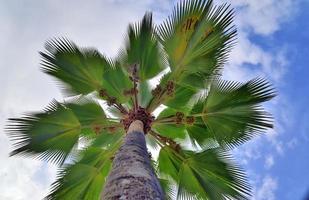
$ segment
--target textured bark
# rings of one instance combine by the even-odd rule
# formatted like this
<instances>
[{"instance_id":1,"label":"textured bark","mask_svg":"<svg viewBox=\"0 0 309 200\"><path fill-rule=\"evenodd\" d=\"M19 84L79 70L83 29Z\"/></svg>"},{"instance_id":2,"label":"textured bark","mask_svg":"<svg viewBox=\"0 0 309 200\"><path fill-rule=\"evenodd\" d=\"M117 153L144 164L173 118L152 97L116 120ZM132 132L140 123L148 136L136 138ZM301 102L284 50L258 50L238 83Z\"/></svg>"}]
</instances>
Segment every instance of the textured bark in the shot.
<instances>
[{"instance_id":1,"label":"textured bark","mask_svg":"<svg viewBox=\"0 0 309 200\"><path fill-rule=\"evenodd\" d=\"M151 165L150 159L147 151L144 133L143 132L143 123L137 120L133 122L130 126L127 134L124 140L124 142L115 156L112 169L108 177L106 182L105 187L101 195L101 199L108 200L115 200L119 199L124 200L124 199L131 200L160 200L165 199L160 185Z\"/></svg>"}]
</instances>

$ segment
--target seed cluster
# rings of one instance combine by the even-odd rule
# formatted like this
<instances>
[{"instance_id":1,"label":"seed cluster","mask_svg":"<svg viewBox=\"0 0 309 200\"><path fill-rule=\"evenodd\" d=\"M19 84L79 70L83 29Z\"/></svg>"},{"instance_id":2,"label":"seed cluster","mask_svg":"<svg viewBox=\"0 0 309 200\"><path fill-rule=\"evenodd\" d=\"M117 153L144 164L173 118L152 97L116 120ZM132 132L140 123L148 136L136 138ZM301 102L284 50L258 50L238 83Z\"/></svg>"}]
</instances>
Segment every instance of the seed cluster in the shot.
<instances>
[{"instance_id":1,"label":"seed cluster","mask_svg":"<svg viewBox=\"0 0 309 200\"><path fill-rule=\"evenodd\" d=\"M97 135L101 133L101 131L105 129L106 130L111 133L112 133L116 132L117 128L118 127L112 126L104 127L101 125L94 125L92 128L92 129L95 133Z\"/></svg>"},{"instance_id":2,"label":"seed cluster","mask_svg":"<svg viewBox=\"0 0 309 200\"><path fill-rule=\"evenodd\" d=\"M152 95L155 97L160 95L162 91L162 87L159 85L157 85L156 88L151 91Z\"/></svg>"},{"instance_id":3,"label":"seed cluster","mask_svg":"<svg viewBox=\"0 0 309 200\"><path fill-rule=\"evenodd\" d=\"M131 67L130 72L131 70L131 76L129 78L132 80L130 81L137 82L138 82L139 79L138 74L138 65L137 64L133 64Z\"/></svg>"},{"instance_id":4,"label":"seed cluster","mask_svg":"<svg viewBox=\"0 0 309 200\"><path fill-rule=\"evenodd\" d=\"M138 120L142 121L144 125L144 133L147 134L148 130L149 132L151 128L151 124L154 120L154 116L153 116L148 112L147 112L145 108L140 107L139 106L137 110L130 110L129 112L121 121L123 124L126 131L127 131L130 125L133 121Z\"/></svg>"},{"instance_id":5,"label":"seed cluster","mask_svg":"<svg viewBox=\"0 0 309 200\"><path fill-rule=\"evenodd\" d=\"M112 105L117 103L117 101L116 97L111 97L113 96L108 95L107 91L105 89L101 89L99 92L99 96L103 98L106 98L108 106L112 106Z\"/></svg>"},{"instance_id":6,"label":"seed cluster","mask_svg":"<svg viewBox=\"0 0 309 200\"><path fill-rule=\"evenodd\" d=\"M166 86L167 94L168 96L172 96L174 94L175 86L174 82L172 81L168 81Z\"/></svg>"},{"instance_id":7,"label":"seed cluster","mask_svg":"<svg viewBox=\"0 0 309 200\"><path fill-rule=\"evenodd\" d=\"M185 116L184 113L180 112L176 112L175 116L175 120L176 124L181 124L185 123L189 125L193 125L195 121L195 117L193 116Z\"/></svg>"},{"instance_id":8,"label":"seed cluster","mask_svg":"<svg viewBox=\"0 0 309 200\"><path fill-rule=\"evenodd\" d=\"M161 95L162 91L166 91L166 94L169 96L173 96L173 95L175 91L175 83L172 81L168 81L164 89L159 85L155 86L157 87L151 91L152 95L155 97L159 97Z\"/></svg>"},{"instance_id":9,"label":"seed cluster","mask_svg":"<svg viewBox=\"0 0 309 200\"><path fill-rule=\"evenodd\" d=\"M135 93L135 89L134 88L130 88L132 89L124 90L123 93L125 96L133 96Z\"/></svg>"},{"instance_id":10,"label":"seed cluster","mask_svg":"<svg viewBox=\"0 0 309 200\"><path fill-rule=\"evenodd\" d=\"M193 125L195 121L195 117L193 116L187 116L186 119L186 123L190 125Z\"/></svg>"},{"instance_id":11,"label":"seed cluster","mask_svg":"<svg viewBox=\"0 0 309 200\"><path fill-rule=\"evenodd\" d=\"M185 113L180 112L176 112L175 117L176 117L175 122L176 120L176 124L181 124L183 122L184 114Z\"/></svg>"},{"instance_id":12,"label":"seed cluster","mask_svg":"<svg viewBox=\"0 0 309 200\"><path fill-rule=\"evenodd\" d=\"M179 153L181 150L181 146L173 140L167 137L161 136L162 135L157 135L157 137L158 137L165 143L170 147L174 149L175 151Z\"/></svg>"},{"instance_id":13,"label":"seed cluster","mask_svg":"<svg viewBox=\"0 0 309 200\"><path fill-rule=\"evenodd\" d=\"M93 127L93 130L97 136L99 133L100 133L102 128L100 128L102 127L97 125Z\"/></svg>"}]
</instances>

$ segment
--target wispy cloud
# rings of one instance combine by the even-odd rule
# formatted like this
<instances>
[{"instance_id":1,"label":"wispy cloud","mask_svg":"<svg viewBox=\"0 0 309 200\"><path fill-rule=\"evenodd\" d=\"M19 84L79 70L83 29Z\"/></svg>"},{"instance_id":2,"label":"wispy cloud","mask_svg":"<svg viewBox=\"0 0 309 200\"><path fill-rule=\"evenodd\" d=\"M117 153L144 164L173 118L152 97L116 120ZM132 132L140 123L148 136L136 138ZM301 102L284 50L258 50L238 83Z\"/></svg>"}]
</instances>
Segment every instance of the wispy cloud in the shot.
<instances>
[{"instance_id":1,"label":"wispy cloud","mask_svg":"<svg viewBox=\"0 0 309 200\"><path fill-rule=\"evenodd\" d=\"M265 162L264 166L266 169L270 169L275 163L274 158L272 155L267 155L265 158Z\"/></svg>"},{"instance_id":2,"label":"wispy cloud","mask_svg":"<svg viewBox=\"0 0 309 200\"><path fill-rule=\"evenodd\" d=\"M256 34L265 35L270 35L277 31L281 28L281 24L287 21L294 15L297 10L297 1L287 0L279 0L281 1L273 0L261 0L257 1L239 0L230 0L233 6L237 7L239 11L236 17L239 22L239 27L247 32L252 32Z\"/></svg>"},{"instance_id":3,"label":"wispy cloud","mask_svg":"<svg viewBox=\"0 0 309 200\"><path fill-rule=\"evenodd\" d=\"M255 193L253 197L254 200L274 200L276 199L275 192L278 186L277 180L272 177L268 175L264 177L260 186L261 187L255 188Z\"/></svg>"}]
</instances>

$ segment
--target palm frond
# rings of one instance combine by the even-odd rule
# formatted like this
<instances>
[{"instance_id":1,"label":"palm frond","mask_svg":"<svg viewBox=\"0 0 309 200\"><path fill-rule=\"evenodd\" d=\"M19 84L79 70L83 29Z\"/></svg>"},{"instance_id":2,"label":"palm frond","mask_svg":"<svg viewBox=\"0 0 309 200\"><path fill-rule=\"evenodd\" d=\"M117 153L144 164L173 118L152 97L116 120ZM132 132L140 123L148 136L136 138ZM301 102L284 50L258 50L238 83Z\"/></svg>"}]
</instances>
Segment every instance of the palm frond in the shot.
<instances>
[{"instance_id":1,"label":"palm frond","mask_svg":"<svg viewBox=\"0 0 309 200\"><path fill-rule=\"evenodd\" d=\"M160 174L162 174L172 178L177 182L178 186L176 194L177 199L223 199L227 198L242 199L248 199L250 196L250 187L244 174L241 168L240 168L234 164L230 155L226 152L219 148L213 149L209 149L199 153L197 153L190 151L185 151L177 152L167 147L161 149L158 160L159 160L159 166Z\"/></svg>"},{"instance_id":2,"label":"palm frond","mask_svg":"<svg viewBox=\"0 0 309 200\"><path fill-rule=\"evenodd\" d=\"M102 78L104 71L110 68L111 62L99 53L96 49L90 48L84 49L79 47L72 42L64 38L59 38L48 41L45 46L46 50L45 52L40 52L42 59L42 71L60 80L65 83L65 87L63 89L65 93L71 96L78 94L87 94L100 89L102 86Z\"/></svg>"},{"instance_id":3,"label":"palm frond","mask_svg":"<svg viewBox=\"0 0 309 200\"><path fill-rule=\"evenodd\" d=\"M146 13L143 18L142 21L136 24L131 24L128 29L128 34L126 47L125 51L121 55L121 59L124 65L127 67L131 66L133 64L138 64L138 73L139 77L142 82L146 80L154 77L163 70L166 66L166 60L164 56L163 52L157 40L152 18L152 13Z\"/></svg>"},{"instance_id":4,"label":"palm frond","mask_svg":"<svg viewBox=\"0 0 309 200\"><path fill-rule=\"evenodd\" d=\"M166 108L160 113L156 120L159 122L157 123L153 123L152 128L162 136L168 137L174 139L178 138L183 139L185 138L186 134L185 125L181 123L177 123L175 118L169 119L172 117L174 117L177 112L177 110L170 108ZM164 121L164 123L160 123L160 120L164 120L166 118L168 118L167 121Z\"/></svg>"},{"instance_id":5,"label":"palm frond","mask_svg":"<svg viewBox=\"0 0 309 200\"><path fill-rule=\"evenodd\" d=\"M140 23L130 24L128 28L128 34L126 40L126 48L120 52L118 60L120 60L124 69L125 67L130 74L132 71L132 66L135 65L137 66L137 74L139 83L137 87L138 91L138 99L142 107L146 107L148 104L152 96L151 93L151 88L149 82L150 79L155 77L167 67L167 61L162 48L157 39L151 13L146 13Z\"/></svg>"},{"instance_id":6,"label":"palm frond","mask_svg":"<svg viewBox=\"0 0 309 200\"><path fill-rule=\"evenodd\" d=\"M167 53L171 70L173 74L173 80L177 80L180 84L191 85L191 80L195 80L193 84L199 88L205 86L205 82L212 76L217 74L220 69L227 60L229 52L234 43L236 31L232 24L233 18L233 10L228 5L224 4L218 7L214 6L212 0L207 1L203 0L189 0L187 1L183 1L176 6L172 14L157 30L164 48Z\"/></svg>"},{"instance_id":7,"label":"palm frond","mask_svg":"<svg viewBox=\"0 0 309 200\"><path fill-rule=\"evenodd\" d=\"M144 108L148 106L151 101L153 97L151 85L149 81L144 81L140 82L140 83L138 87L138 101L143 108L144 106Z\"/></svg>"},{"instance_id":8,"label":"palm frond","mask_svg":"<svg viewBox=\"0 0 309 200\"><path fill-rule=\"evenodd\" d=\"M192 97L193 99L195 94L196 95L198 91L196 89L187 87L188 86L181 86L180 84L176 84L174 94L173 93L170 97L169 95L166 100L162 102L165 105L169 107L185 113L189 111L192 106L190 103L191 103Z\"/></svg>"},{"instance_id":9,"label":"palm frond","mask_svg":"<svg viewBox=\"0 0 309 200\"><path fill-rule=\"evenodd\" d=\"M147 147L147 149L152 149L158 151L160 147L158 146L160 145L156 138L155 139L152 135L148 134L145 136Z\"/></svg>"},{"instance_id":10,"label":"palm frond","mask_svg":"<svg viewBox=\"0 0 309 200\"><path fill-rule=\"evenodd\" d=\"M199 91L195 88L187 85L182 85L175 82L171 80L172 73L169 72L164 75L160 80L160 82L152 92L152 98L149 103L147 107L147 110L151 111L155 109L158 105L163 104L170 107L174 109L176 109L182 112L189 112L192 106L191 101L198 92Z\"/></svg>"},{"instance_id":11,"label":"palm frond","mask_svg":"<svg viewBox=\"0 0 309 200\"><path fill-rule=\"evenodd\" d=\"M97 146L91 146L81 152L80 160L75 163L66 165L58 171L57 179L52 185L51 192L45 199L51 200L55 200L59 199L63 200L80 199L99 199L102 189L105 183L106 178L111 168L112 162L112 158L120 145L120 139L115 143L111 143L108 149L103 149Z\"/></svg>"},{"instance_id":12,"label":"palm frond","mask_svg":"<svg viewBox=\"0 0 309 200\"><path fill-rule=\"evenodd\" d=\"M123 128L119 128L121 129L118 129L113 132L112 133L107 130L103 131L92 140L91 145L91 146L95 147L99 147L103 149L108 149L115 144L120 141L122 141L122 140L125 135L124 129Z\"/></svg>"},{"instance_id":13,"label":"palm frond","mask_svg":"<svg viewBox=\"0 0 309 200\"><path fill-rule=\"evenodd\" d=\"M130 97L125 95L125 91L129 90L134 86L129 78L129 75L127 71L123 68L119 62L115 62L112 67L105 71L102 77L103 77L102 84L102 89L106 92L109 97L114 97L118 103L127 103L130 99Z\"/></svg>"},{"instance_id":14,"label":"palm frond","mask_svg":"<svg viewBox=\"0 0 309 200\"><path fill-rule=\"evenodd\" d=\"M76 117L79 121L81 125L81 136L88 140L92 140L99 137L103 134L115 134L119 132L123 131L122 125L118 121L109 120L106 116L104 111L100 104L95 100L91 99L87 99L84 97L78 99L70 101L71 102L66 102L65 107L73 111Z\"/></svg>"},{"instance_id":15,"label":"palm frond","mask_svg":"<svg viewBox=\"0 0 309 200\"><path fill-rule=\"evenodd\" d=\"M206 140L212 138L216 140L220 144L224 144L231 147L241 144L249 140L256 135L268 128L272 128L272 119L270 115L261 108L260 103L267 101L275 96L274 88L264 79L257 78L243 84L237 82L217 80L213 82L207 96L199 101L192 109L191 114L196 118L194 126L187 129L190 136L194 138L197 142L201 144Z\"/></svg>"},{"instance_id":16,"label":"palm frond","mask_svg":"<svg viewBox=\"0 0 309 200\"><path fill-rule=\"evenodd\" d=\"M104 125L105 122L107 122L106 116L104 111L103 109L97 101L93 99L88 99L84 97L76 99L65 103L65 106L73 111L75 115L78 119L82 126L87 126L98 123Z\"/></svg>"},{"instance_id":17,"label":"palm frond","mask_svg":"<svg viewBox=\"0 0 309 200\"><path fill-rule=\"evenodd\" d=\"M9 124L7 128L8 134L11 140L15 142L14 144L15 150L11 152L11 155L21 155L38 158L44 160L50 161L58 164L62 164L69 154L77 145L81 129L81 124L71 110L66 108L61 104L55 101L54 100L45 110L45 112L41 112L29 114L21 118L13 118L9 119Z\"/></svg>"},{"instance_id":18,"label":"palm frond","mask_svg":"<svg viewBox=\"0 0 309 200\"><path fill-rule=\"evenodd\" d=\"M176 193L175 195L174 186L175 186L173 182L171 180L159 178L160 184L165 194L165 199L167 200L171 200L175 199Z\"/></svg>"}]
</instances>

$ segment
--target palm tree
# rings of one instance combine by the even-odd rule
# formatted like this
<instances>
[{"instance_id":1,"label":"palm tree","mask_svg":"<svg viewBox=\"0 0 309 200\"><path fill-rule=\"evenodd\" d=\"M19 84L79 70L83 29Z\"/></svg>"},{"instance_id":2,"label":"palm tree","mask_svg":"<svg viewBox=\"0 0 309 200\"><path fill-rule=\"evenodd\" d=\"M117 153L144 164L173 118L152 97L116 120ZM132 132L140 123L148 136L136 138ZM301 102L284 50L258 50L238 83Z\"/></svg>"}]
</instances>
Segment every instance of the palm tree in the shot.
<instances>
[{"instance_id":1,"label":"palm tree","mask_svg":"<svg viewBox=\"0 0 309 200\"><path fill-rule=\"evenodd\" d=\"M108 58L92 48L82 48L64 38L53 39L46 43L46 50L40 53L42 57L42 71L61 81L66 98L64 102L54 101L41 112L31 113L23 117L10 119L10 123L7 128L9 137L14 141L15 150L10 154L31 157L59 164L58 179L52 184L50 192L46 199L206 199L222 199L226 198L245 199L250 197L250 188L245 173L235 162L229 152L272 126L272 117L261 108L261 103L271 99L275 94L274 89L265 79L257 78L245 83L222 80L221 72L236 38L236 30L233 24L234 11L226 4L214 7L212 0L190 0L177 4L171 16L159 26L154 27L151 13L146 13L141 22L129 26L125 46L114 59ZM160 152L153 157L147 150L146 144L150 150ZM158 110L163 104L164 108L157 116ZM158 85L150 84L158 80Z\"/></svg>"}]
</instances>

